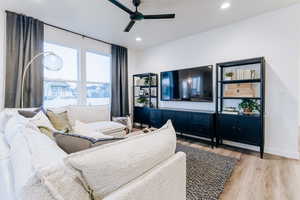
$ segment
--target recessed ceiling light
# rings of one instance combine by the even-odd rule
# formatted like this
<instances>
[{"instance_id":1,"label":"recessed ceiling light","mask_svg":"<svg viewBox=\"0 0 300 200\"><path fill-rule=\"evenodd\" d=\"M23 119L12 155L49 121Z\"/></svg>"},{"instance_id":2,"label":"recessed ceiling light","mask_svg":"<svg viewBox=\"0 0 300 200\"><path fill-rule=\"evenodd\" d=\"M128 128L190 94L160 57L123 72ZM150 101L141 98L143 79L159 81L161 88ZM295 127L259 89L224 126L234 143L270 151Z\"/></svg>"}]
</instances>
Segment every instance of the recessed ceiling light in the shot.
<instances>
[{"instance_id":1,"label":"recessed ceiling light","mask_svg":"<svg viewBox=\"0 0 300 200\"><path fill-rule=\"evenodd\" d=\"M229 2L224 2L224 4L223 2L220 8L220 9L224 10L229 8L231 5Z\"/></svg>"},{"instance_id":2,"label":"recessed ceiling light","mask_svg":"<svg viewBox=\"0 0 300 200\"><path fill-rule=\"evenodd\" d=\"M142 40L142 38L141 37L137 37L136 40L137 42L141 42Z\"/></svg>"}]
</instances>

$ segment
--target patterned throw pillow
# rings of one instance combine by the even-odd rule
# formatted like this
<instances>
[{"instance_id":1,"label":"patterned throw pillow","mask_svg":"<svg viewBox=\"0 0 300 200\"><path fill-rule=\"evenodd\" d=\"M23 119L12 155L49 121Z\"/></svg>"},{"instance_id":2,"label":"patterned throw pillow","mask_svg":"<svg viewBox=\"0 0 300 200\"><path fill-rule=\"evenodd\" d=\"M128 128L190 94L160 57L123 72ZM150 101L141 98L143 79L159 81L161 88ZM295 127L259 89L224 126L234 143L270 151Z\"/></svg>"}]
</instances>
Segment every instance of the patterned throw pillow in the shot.
<instances>
[{"instance_id":1,"label":"patterned throw pillow","mask_svg":"<svg viewBox=\"0 0 300 200\"><path fill-rule=\"evenodd\" d=\"M52 124L55 128L57 130L67 133L71 131L72 129L68 118L67 111L60 113L56 113L52 111L48 110L47 113L47 115Z\"/></svg>"}]
</instances>

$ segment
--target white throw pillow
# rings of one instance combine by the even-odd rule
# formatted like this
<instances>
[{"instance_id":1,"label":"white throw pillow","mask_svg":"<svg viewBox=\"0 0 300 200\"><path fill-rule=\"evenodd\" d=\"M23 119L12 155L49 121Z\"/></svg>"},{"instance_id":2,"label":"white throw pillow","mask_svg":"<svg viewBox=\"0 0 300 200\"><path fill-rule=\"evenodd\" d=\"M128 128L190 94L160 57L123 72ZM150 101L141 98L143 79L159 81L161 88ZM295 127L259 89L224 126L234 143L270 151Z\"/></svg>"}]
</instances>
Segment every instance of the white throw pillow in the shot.
<instances>
[{"instance_id":1,"label":"white throw pillow","mask_svg":"<svg viewBox=\"0 0 300 200\"><path fill-rule=\"evenodd\" d=\"M133 139L124 140L97 147L69 155L65 159L65 163L72 168L81 172L86 182L94 191L96 197L104 198L108 194L116 190L125 184L135 179L165 160L166 160L175 154L176 142L176 134L170 120L164 127L146 135L134 137Z\"/></svg>"},{"instance_id":2,"label":"white throw pillow","mask_svg":"<svg viewBox=\"0 0 300 200\"><path fill-rule=\"evenodd\" d=\"M14 137L22 132L22 130L24 130L28 123L28 120L25 118L19 115L15 115L9 119L5 127L5 131L4 133L6 141L8 144L10 146L14 139Z\"/></svg>"},{"instance_id":3,"label":"white throw pillow","mask_svg":"<svg viewBox=\"0 0 300 200\"><path fill-rule=\"evenodd\" d=\"M98 131L96 131L92 128L89 125L89 124L84 123L77 120L76 119L75 125L73 129L75 134L76 134L92 138L97 139L102 139L100 138L106 139L113 138L113 136L106 135Z\"/></svg>"},{"instance_id":4,"label":"white throw pillow","mask_svg":"<svg viewBox=\"0 0 300 200\"><path fill-rule=\"evenodd\" d=\"M34 117L29 119L29 121L33 124L38 127L45 127L53 131L57 131L53 126L48 118L43 112L44 111L41 111L34 116Z\"/></svg>"}]
</instances>

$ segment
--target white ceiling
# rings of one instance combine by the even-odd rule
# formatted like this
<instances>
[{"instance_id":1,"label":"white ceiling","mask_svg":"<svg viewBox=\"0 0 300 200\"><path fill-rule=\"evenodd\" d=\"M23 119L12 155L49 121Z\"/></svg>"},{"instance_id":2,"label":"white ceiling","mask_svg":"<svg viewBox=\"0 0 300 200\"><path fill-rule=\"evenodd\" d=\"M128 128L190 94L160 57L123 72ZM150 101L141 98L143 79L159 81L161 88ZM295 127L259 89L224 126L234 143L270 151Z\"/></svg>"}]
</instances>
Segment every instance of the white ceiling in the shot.
<instances>
[{"instance_id":1,"label":"white ceiling","mask_svg":"<svg viewBox=\"0 0 300 200\"><path fill-rule=\"evenodd\" d=\"M205 31L220 26L228 24L266 12L300 2L300 0L230 0L232 7L222 12L219 8L222 3L227 0L143 0L139 10L145 14L153 14L176 13L176 20L146 20L137 22L130 33L124 33L123 31L129 21L129 15L106 0L1 0L1 3L5 9L29 15L51 24L69 29L81 33L103 40L136 49L142 49L190 35ZM131 0L119 0L131 8ZM139 37L143 38L142 42L136 42L134 38Z\"/></svg>"}]
</instances>

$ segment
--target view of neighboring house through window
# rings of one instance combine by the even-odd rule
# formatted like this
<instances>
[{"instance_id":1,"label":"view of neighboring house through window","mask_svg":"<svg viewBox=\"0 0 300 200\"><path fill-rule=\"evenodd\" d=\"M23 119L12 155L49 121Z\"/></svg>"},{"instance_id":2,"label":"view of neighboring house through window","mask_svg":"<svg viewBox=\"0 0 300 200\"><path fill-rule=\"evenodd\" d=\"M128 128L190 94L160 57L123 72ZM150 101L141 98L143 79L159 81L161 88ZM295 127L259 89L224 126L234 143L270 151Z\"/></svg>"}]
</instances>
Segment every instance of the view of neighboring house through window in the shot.
<instances>
[{"instance_id":1,"label":"view of neighboring house through window","mask_svg":"<svg viewBox=\"0 0 300 200\"><path fill-rule=\"evenodd\" d=\"M53 52L59 56L63 59L63 68L58 71L51 71L44 68L44 106L49 107L53 107L71 105L75 105L79 103L78 94L78 88L79 84L78 75L78 50L53 44L45 43L44 46L45 51L49 51Z\"/></svg>"},{"instance_id":2,"label":"view of neighboring house through window","mask_svg":"<svg viewBox=\"0 0 300 200\"><path fill-rule=\"evenodd\" d=\"M44 68L44 107L57 107L71 105L104 105L110 103L110 56L102 55L97 53L79 50L55 44L45 43L44 46L45 51L52 51L63 59L63 68L59 71L50 71ZM84 58L86 62L78 62Z\"/></svg>"}]
</instances>

